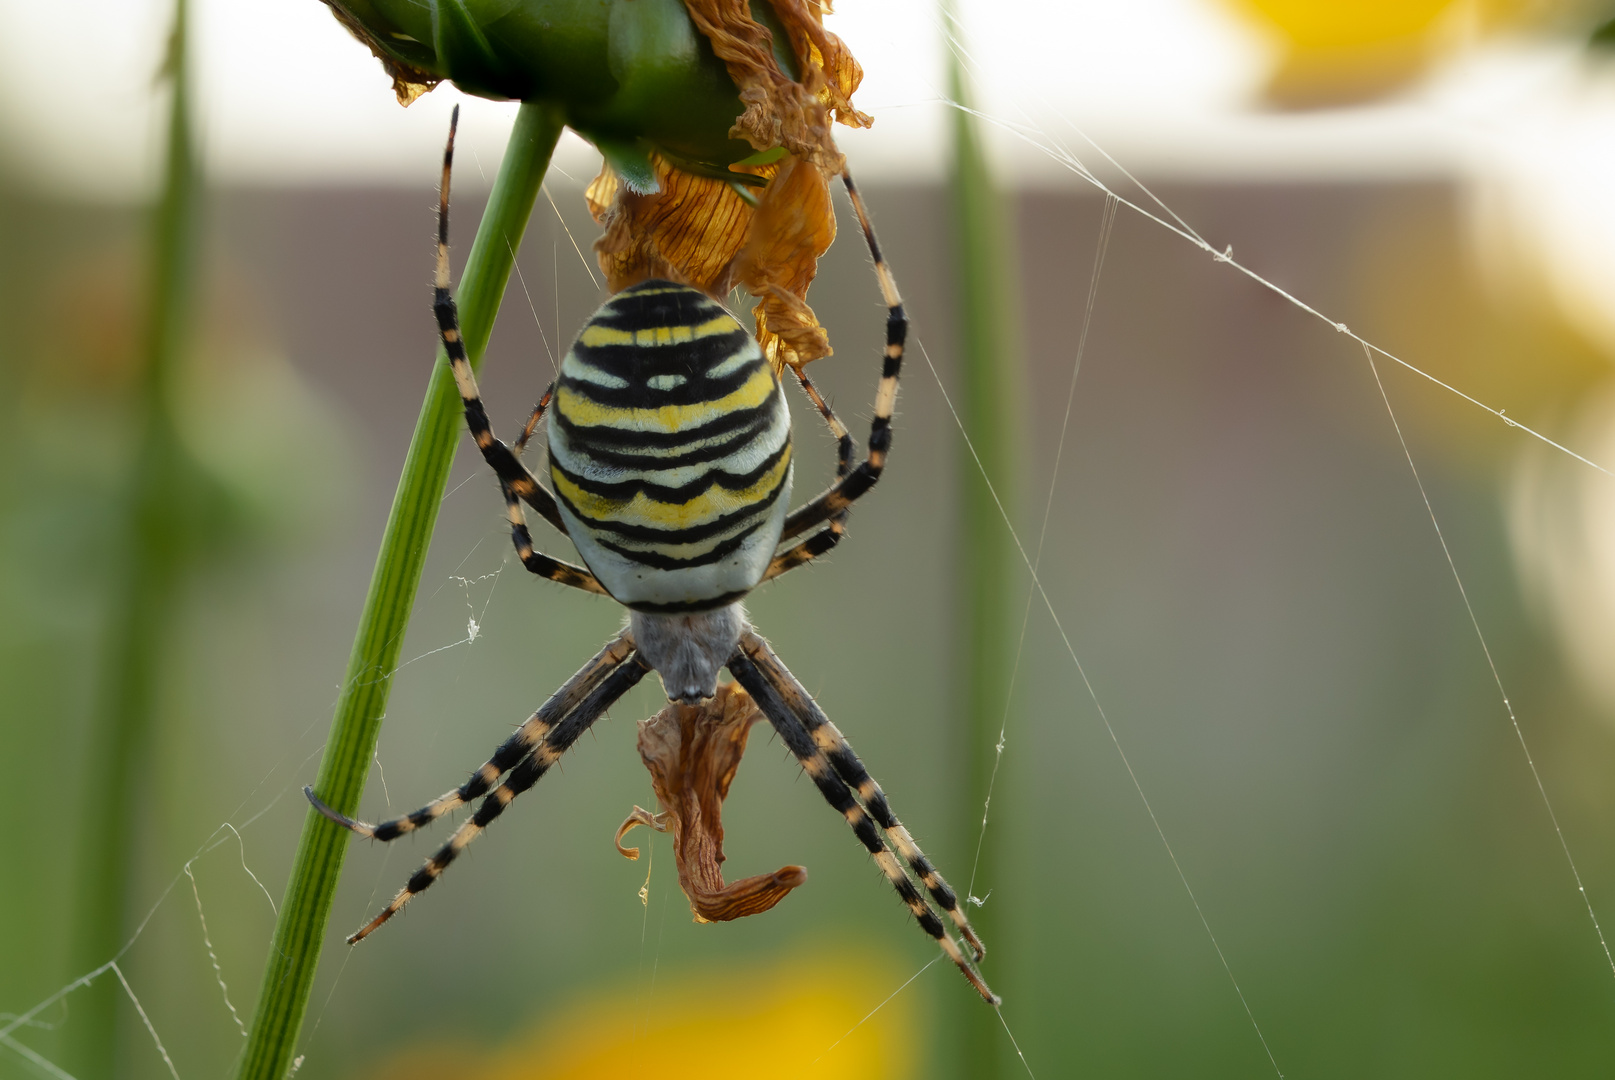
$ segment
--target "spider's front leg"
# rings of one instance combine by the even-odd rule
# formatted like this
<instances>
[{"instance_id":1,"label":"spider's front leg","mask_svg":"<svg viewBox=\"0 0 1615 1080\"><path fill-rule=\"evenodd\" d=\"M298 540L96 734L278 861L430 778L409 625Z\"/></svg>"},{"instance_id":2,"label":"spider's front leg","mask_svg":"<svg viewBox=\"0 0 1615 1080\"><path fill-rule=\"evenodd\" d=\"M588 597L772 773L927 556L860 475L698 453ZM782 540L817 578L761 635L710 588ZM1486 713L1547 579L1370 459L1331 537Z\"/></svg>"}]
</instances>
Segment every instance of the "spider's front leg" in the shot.
<instances>
[{"instance_id":1,"label":"spider's front leg","mask_svg":"<svg viewBox=\"0 0 1615 1080\"><path fill-rule=\"evenodd\" d=\"M448 238L449 193L458 110L456 106L444 154L441 184L433 309L444 349L462 401L467 426L481 454L499 478L505 496L514 544L525 568L541 577L604 596L606 591L589 570L536 552L519 502L525 501L561 533L567 532L552 493L542 486L511 449L493 433L469 363L451 289ZM522 449L530 438L552 397L548 389L531 415L517 446Z\"/></svg>"},{"instance_id":2,"label":"spider's front leg","mask_svg":"<svg viewBox=\"0 0 1615 1080\"><path fill-rule=\"evenodd\" d=\"M979 959L985 954L982 944L971 928L953 892L892 812L883 792L869 775L848 744L761 637L748 630L727 666L737 681L748 691L831 806L841 813L920 924L939 945L986 1001L996 1006L1002 1000L989 988L890 850L894 846L936 902L948 914Z\"/></svg>"}]
</instances>

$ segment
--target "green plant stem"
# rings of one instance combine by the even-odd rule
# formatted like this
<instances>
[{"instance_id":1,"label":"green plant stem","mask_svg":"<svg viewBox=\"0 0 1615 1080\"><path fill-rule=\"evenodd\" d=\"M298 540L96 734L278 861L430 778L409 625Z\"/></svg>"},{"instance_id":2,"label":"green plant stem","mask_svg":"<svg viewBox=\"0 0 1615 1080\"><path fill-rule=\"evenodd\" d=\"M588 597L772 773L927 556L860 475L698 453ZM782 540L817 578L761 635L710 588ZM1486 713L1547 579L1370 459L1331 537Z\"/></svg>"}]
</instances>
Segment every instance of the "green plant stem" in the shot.
<instances>
[{"instance_id":1,"label":"green plant stem","mask_svg":"<svg viewBox=\"0 0 1615 1080\"><path fill-rule=\"evenodd\" d=\"M1012 512L1018 464L1015 442L1021 388L1018 325L1014 304L1012 228L991 180L976 118L962 107L952 111L952 154L949 179L949 210L953 225L956 310L961 376L961 415L975 449L963 448L957 464L960 502L959 562L964 593L956 643L962 710L959 745L966 757L960 770L966 782L956 830L975 859L972 892L981 897L993 892L1001 866L991 825L983 836L982 813L987 801L1009 701L1017 626L1012 601L1018 557L1003 519L1004 511ZM1000 1074L1002 1030L996 1016L972 995L959 994L955 1074L973 1080L988 1080ZM1001 932L1011 924L1004 911L1011 894L998 890L989 904L969 907L970 918L990 950L982 974L999 990L1005 952ZM971 105L971 89L956 51L949 49L949 93L959 106ZM945 0L942 14L951 33L959 34L954 7ZM998 500L982 475L983 470L996 488Z\"/></svg>"},{"instance_id":2,"label":"green plant stem","mask_svg":"<svg viewBox=\"0 0 1615 1080\"><path fill-rule=\"evenodd\" d=\"M390 512L315 787L326 804L347 815L357 811L462 424L462 405L440 348ZM239 1080L281 1080L293 1059L350 834L311 810L307 814L294 865L282 903L247 1046L238 1074ZM461 327L472 366L479 367L532 207L563 124L554 106L528 102L522 105L457 292Z\"/></svg>"},{"instance_id":3,"label":"green plant stem","mask_svg":"<svg viewBox=\"0 0 1615 1080\"><path fill-rule=\"evenodd\" d=\"M152 253L141 377L134 406L139 439L124 512L125 527L108 530L106 536L121 565L106 644L99 703L86 751L73 950L75 975L95 969L114 957L131 929L126 910L139 821L140 780L148 771L158 681L162 670L174 597L189 548L183 505L189 460L181 448L167 401L188 341L193 320L201 179L194 152L190 118L190 83L186 53L187 3L177 0L166 65L171 91L163 187L152 221ZM74 1018L65 1055L77 1075L90 1080L112 1077L116 1064L119 987L110 976L102 976L73 999Z\"/></svg>"}]
</instances>

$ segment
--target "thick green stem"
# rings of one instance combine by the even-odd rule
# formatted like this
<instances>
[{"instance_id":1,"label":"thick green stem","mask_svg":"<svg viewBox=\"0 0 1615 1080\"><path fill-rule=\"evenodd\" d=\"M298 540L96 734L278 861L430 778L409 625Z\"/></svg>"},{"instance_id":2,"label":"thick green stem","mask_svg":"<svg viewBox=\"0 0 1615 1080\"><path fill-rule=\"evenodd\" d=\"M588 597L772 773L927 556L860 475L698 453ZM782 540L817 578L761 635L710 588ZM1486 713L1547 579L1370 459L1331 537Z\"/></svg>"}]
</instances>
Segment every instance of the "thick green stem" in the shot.
<instances>
[{"instance_id":1,"label":"thick green stem","mask_svg":"<svg viewBox=\"0 0 1615 1080\"><path fill-rule=\"evenodd\" d=\"M348 815L357 811L461 427L461 404L444 355L439 351L386 526L315 788L326 804ZM350 833L309 810L275 930L247 1048L238 1075L241 1080L281 1080L293 1059ZM480 364L529 216L563 124L559 110L552 106L527 102L521 109L457 293L461 326L472 366Z\"/></svg>"},{"instance_id":2,"label":"thick green stem","mask_svg":"<svg viewBox=\"0 0 1615 1080\"><path fill-rule=\"evenodd\" d=\"M1002 515L1012 510L1018 467L1015 439L1021 390L1018 324L1014 303L1012 225L992 184L976 118L969 112L971 89L956 51L949 49L949 93L960 107L953 110L949 203L954 239L953 259L961 377L961 415L976 452L963 448L957 464L960 488L959 577L964 591L956 644L959 676L961 771L966 792L956 830L976 857L971 889L979 897L993 891L1001 865L991 827L983 836L983 818L1010 696L1016 632L1012 595L1018 557ZM996 1016L971 995L959 995L955 1075L981 1080L999 1076L1001 1029ZM1002 979L1004 950L1000 932L1010 925L1003 908L1013 897L999 890L988 905L970 907L972 920L990 950L984 974L991 985ZM956 37L959 31L953 5L944 1L945 24Z\"/></svg>"},{"instance_id":3,"label":"thick green stem","mask_svg":"<svg viewBox=\"0 0 1615 1080\"><path fill-rule=\"evenodd\" d=\"M190 545L184 509L189 460L181 449L169 407L169 392L187 344L193 316L201 181L194 153L190 121L190 84L186 51L186 1L177 0L166 65L171 94L163 189L153 219L152 250L141 380L134 406L140 438L124 511L125 527L107 530L112 552L121 556L115 602L109 619L99 705L90 730L86 752L73 951L75 974L95 969L114 957L131 929L126 912L131 867L137 839L139 779L148 773L157 684L162 671L173 598ZM111 977L102 977L75 996L70 1045L64 1048L74 1073L89 1080L102 1080L115 1073L120 990Z\"/></svg>"}]
</instances>

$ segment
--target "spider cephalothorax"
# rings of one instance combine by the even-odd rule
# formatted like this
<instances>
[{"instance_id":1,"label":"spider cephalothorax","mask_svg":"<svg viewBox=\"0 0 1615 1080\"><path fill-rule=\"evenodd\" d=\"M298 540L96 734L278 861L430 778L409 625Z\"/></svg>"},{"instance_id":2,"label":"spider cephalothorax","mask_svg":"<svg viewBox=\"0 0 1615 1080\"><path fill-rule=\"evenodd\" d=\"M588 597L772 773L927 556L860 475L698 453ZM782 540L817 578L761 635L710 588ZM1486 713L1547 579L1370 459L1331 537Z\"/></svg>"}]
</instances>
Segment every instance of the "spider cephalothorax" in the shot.
<instances>
[{"instance_id":1,"label":"spider cephalothorax","mask_svg":"<svg viewBox=\"0 0 1615 1080\"><path fill-rule=\"evenodd\" d=\"M472 437L500 480L516 550L526 570L554 581L614 598L628 609L628 626L543 704L465 783L409 815L372 826L338 814L305 789L319 811L360 835L391 841L477 798L483 802L374 920L348 939L361 940L434 882L458 853L542 775L608 707L654 669L671 700L694 705L713 698L720 670L726 666L832 806L841 813L920 923L989 1002L998 1000L973 967L985 953L954 893L894 814L885 795L835 726L747 621L740 600L755 586L820 556L840 542L849 505L873 486L884 468L906 331L903 306L850 176L842 177L869 247L888 312L887 339L866 458L854 468L852 438L799 367L790 368L838 441L837 481L808 504L787 513L792 477L789 417L780 376L730 312L696 288L654 279L614 295L589 321L512 449L493 435L466 356L450 291L447 230L453 127L443 164L434 308ZM571 539L586 565L571 565L535 551L522 508L524 502ZM547 411L552 494L517 457ZM769 894L769 906L801 879L787 874ZM974 955L968 959L942 920L944 914ZM736 915L763 909L738 902Z\"/></svg>"}]
</instances>

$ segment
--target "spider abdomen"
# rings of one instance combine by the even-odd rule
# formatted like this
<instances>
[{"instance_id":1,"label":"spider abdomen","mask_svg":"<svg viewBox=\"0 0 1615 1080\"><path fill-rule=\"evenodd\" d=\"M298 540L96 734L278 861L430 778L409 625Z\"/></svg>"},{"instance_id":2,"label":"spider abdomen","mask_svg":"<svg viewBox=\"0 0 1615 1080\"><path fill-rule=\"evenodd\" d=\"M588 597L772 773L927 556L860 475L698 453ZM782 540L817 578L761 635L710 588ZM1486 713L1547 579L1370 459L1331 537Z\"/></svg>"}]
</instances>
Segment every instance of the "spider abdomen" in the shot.
<instances>
[{"instance_id":1,"label":"spider abdomen","mask_svg":"<svg viewBox=\"0 0 1615 1080\"><path fill-rule=\"evenodd\" d=\"M652 280L617 294L591 318L562 364L548 433L551 476L566 529L587 565L612 596L629 607L652 612L700 611L734 602L760 581L779 541L793 480L789 416L781 384L754 340L727 310L694 288Z\"/></svg>"}]
</instances>

